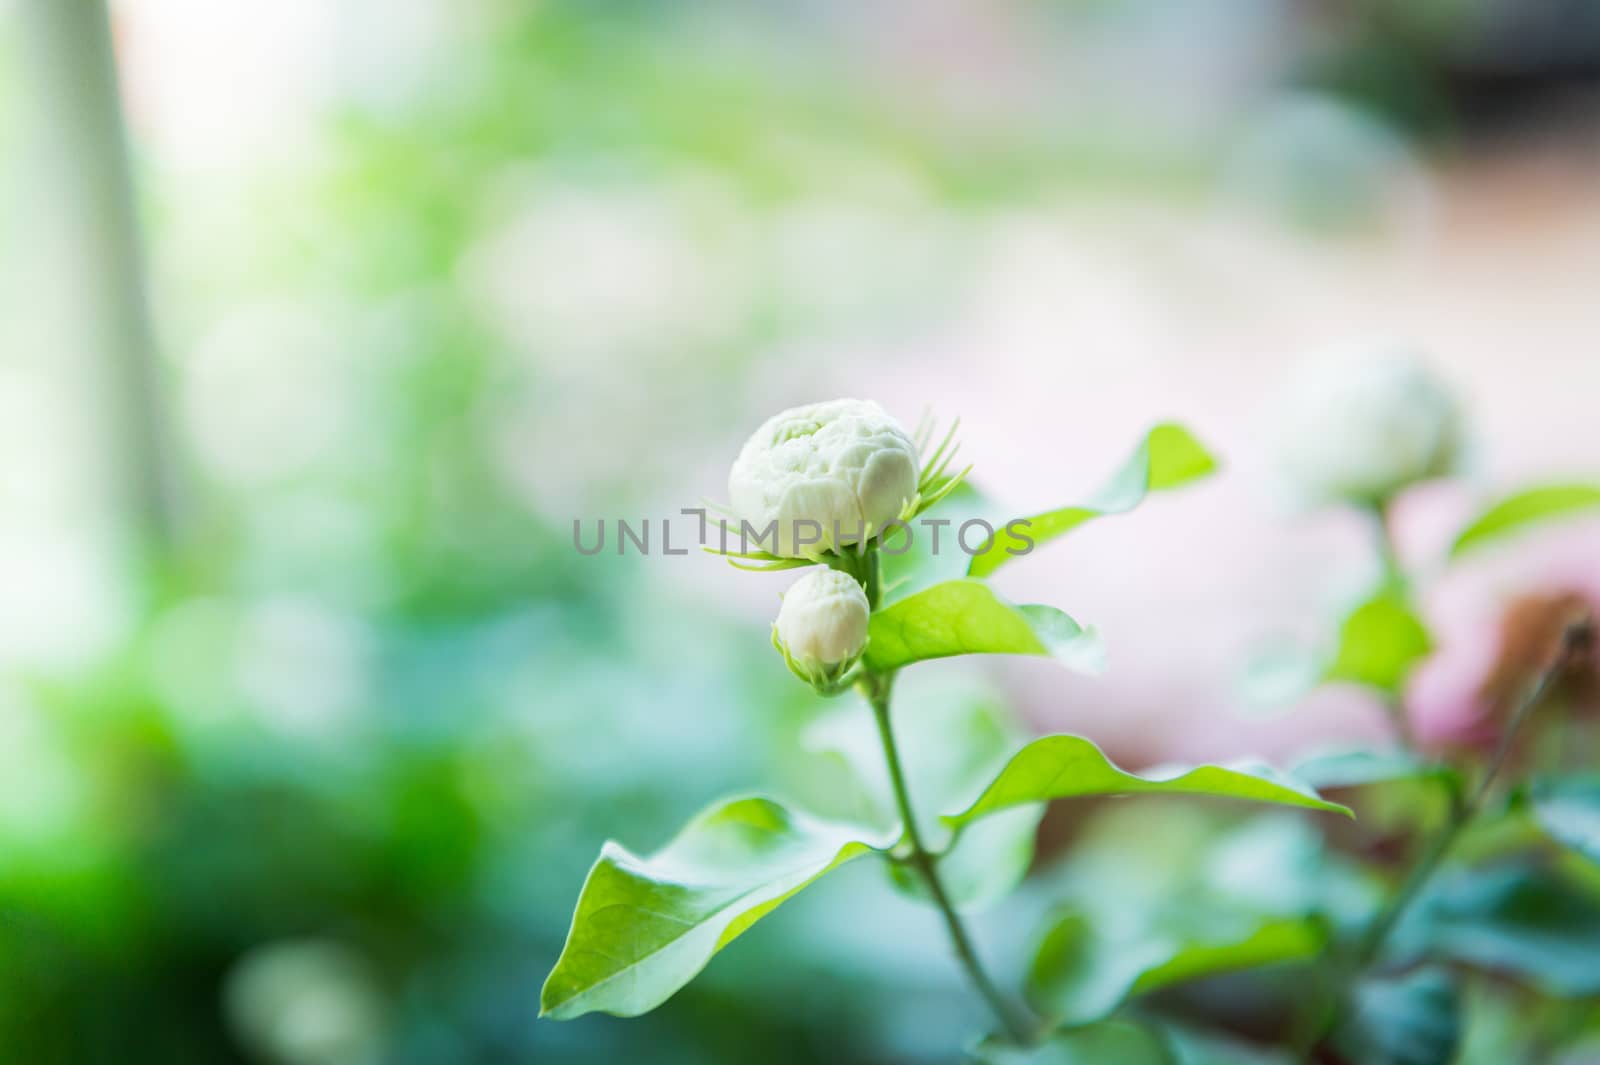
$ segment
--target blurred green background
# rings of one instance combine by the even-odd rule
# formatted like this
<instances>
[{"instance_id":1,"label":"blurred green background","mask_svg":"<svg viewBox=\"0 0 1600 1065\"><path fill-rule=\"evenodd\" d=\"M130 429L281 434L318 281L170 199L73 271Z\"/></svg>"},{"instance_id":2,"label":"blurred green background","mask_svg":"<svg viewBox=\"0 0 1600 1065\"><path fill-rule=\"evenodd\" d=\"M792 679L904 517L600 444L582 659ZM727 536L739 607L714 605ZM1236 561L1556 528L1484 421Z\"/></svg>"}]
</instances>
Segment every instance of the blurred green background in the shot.
<instances>
[{"instance_id":1,"label":"blurred green background","mask_svg":"<svg viewBox=\"0 0 1600 1065\"><path fill-rule=\"evenodd\" d=\"M1600 393L1591 284L1600 266L1600 7L1577 0L1160 3L1153 0L908 4L412 0L260 3L124 0L10 0L0 5L0 153L5 157L0 401L0 1059L19 1062L947 1062L980 1020L946 958L934 919L856 867L791 905L650 1017L536 1023L538 987L560 948L579 882L605 837L648 851L715 794L818 786L796 737L817 708L766 647L777 585L701 558L577 557L571 521L660 515L714 496L739 441L777 407L834 393L870 393L910 423L924 404L967 419L974 460L1015 497L1050 469L1050 492L1093 484L1145 422L1178 413L1244 455L1230 500L1254 499L1251 415L1281 353L1357 323L1419 331L1484 403L1486 477L1594 464L1593 396ZM1286 723L1195 721L1222 701L1172 697L1225 677L1259 607L1291 618L1316 594L1306 555L1348 532L1298 529L1298 547L1260 561L1253 515L1198 505L1198 544L1233 544L1203 581L1147 571L1176 597L1166 620L1136 627L1154 595L1127 596L1170 509L1127 548L1100 536L1060 578L1127 649L1123 687L1027 672L937 676L1004 689L1034 726L1080 729L1137 763L1177 753L1289 752L1318 736L1370 734L1372 714L1341 707ZM1009 969L1051 892L1047 869L1019 901L978 924ZM1235 645L1175 646L1219 583L1240 590Z\"/></svg>"}]
</instances>

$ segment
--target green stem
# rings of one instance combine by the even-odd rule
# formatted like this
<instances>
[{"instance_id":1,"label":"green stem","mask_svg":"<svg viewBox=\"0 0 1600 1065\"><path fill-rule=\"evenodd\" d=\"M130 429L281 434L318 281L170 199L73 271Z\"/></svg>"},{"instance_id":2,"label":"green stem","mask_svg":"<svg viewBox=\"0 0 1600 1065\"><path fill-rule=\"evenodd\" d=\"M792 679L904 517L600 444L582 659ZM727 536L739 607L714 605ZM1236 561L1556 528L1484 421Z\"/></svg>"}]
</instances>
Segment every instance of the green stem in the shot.
<instances>
[{"instance_id":1,"label":"green stem","mask_svg":"<svg viewBox=\"0 0 1600 1065\"><path fill-rule=\"evenodd\" d=\"M869 608L874 611L879 607L881 596L881 562L876 543L863 548L849 546L835 550L824 556L825 564L831 568L848 574L862 584L869 603Z\"/></svg>"},{"instance_id":2,"label":"green stem","mask_svg":"<svg viewBox=\"0 0 1600 1065\"><path fill-rule=\"evenodd\" d=\"M1377 550L1382 573L1383 586L1389 590L1404 591L1408 583L1400 558L1393 532L1391 513L1387 503L1374 504L1371 511L1376 527Z\"/></svg>"},{"instance_id":3,"label":"green stem","mask_svg":"<svg viewBox=\"0 0 1600 1065\"><path fill-rule=\"evenodd\" d=\"M1369 925L1344 964L1337 967L1329 994L1323 995L1310 1024L1303 1026L1295 1045L1296 1058L1309 1063L1315 1047L1332 1027L1341 1004L1349 990L1349 984L1377 959L1388 937L1445 859L1465 829L1481 811L1493 785L1512 752L1519 732L1574 656L1594 638L1593 620L1581 619L1567 624L1556 652L1517 705L1474 791L1464 800L1454 801L1447 823L1410 872L1403 884Z\"/></svg>"},{"instance_id":4,"label":"green stem","mask_svg":"<svg viewBox=\"0 0 1600 1065\"><path fill-rule=\"evenodd\" d=\"M950 900L938 872L936 859L926 848L918 828L890 719L890 691L893 675L870 675L863 683L873 710L884 752L899 814L905 827L906 840L910 849L909 862L921 877L944 920L953 949L969 980L993 1012L1010 1039L1019 1046L1031 1042L1029 1027L1015 1016L1006 1000L983 968L963 922Z\"/></svg>"},{"instance_id":5,"label":"green stem","mask_svg":"<svg viewBox=\"0 0 1600 1065\"><path fill-rule=\"evenodd\" d=\"M1370 511L1375 526L1376 548L1381 570L1381 586L1384 591L1394 595L1409 603L1411 599L1410 584L1402 565L1394 536L1390 509L1386 502L1374 503ZM1396 739L1406 751L1416 753L1416 741L1402 697L1397 693L1383 700L1383 705Z\"/></svg>"}]
</instances>

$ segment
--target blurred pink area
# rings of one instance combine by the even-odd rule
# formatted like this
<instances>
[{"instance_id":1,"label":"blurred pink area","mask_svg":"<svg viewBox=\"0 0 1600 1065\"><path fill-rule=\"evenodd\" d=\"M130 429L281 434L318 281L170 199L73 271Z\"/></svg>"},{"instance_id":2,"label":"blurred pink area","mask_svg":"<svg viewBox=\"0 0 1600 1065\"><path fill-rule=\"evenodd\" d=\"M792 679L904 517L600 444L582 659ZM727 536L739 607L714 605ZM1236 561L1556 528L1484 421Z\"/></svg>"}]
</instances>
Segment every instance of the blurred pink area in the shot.
<instances>
[{"instance_id":1,"label":"blurred pink area","mask_svg":"<svg viewBox=\"0 0 1600 1065\"><path fill-rule=\"evenodd\" d=\"M1549 631L1554 614L1600 616L1600 522L1590 520L1529 537L1517 547L1455 569L1428 589L1427 611L1439 649L1413 676L1407 692L1407 704L1417 741L1428 748L1491 746L1498 738L1507 702L1497 688L1508 682L1528 684L1530 672L1540 664L1526 658L1545 659L1555 652Z\"/></svg>"},{"instance_id":2,"label":"blurred pink area","mask_svg":"<svg viewBox=\"0 0 1600 1065\"><path fill-rule=\"evenodd\" d=\"M1112 669L1092 681L1038 662L996 662L1038 728L1079 730L1135 761L1258 753L1283 759L1318 744L1385 736L1383 713L1358 691L1327 690L1276 716L1244 712L1239 675L1271 639L1320 640L1376 575L1368 528L1352 513L1289 514L1271 484L1267 430L1276 391L1300 353L1357 336L1410 339L1462 390L1480 458L1466 479L1422 493L1400 518L1408 560L1427 572L1459 522L1492 494L1534 480L1600 473L1595 277L1600 277L1600 158L1592 139L1547 132L1430 161L1378 117L1286 89L1280 79L1314 31L1277 4L1208 18L1151 5L1141 21L1074 38L1068 62L1029 6L940 3L907 35L900 20L837 4L829 31L892 122L1002 160L1010 142L1102 146L1115 166L1155 158L1206 172L1177 191L1064 173L1058 187L959 203L908 155L843 134L783 126L753 149L794 186L780 202L759 202L711 160L686 153L610 182L543 156L514 163L485 190L482 228L449 279L504 350L503 386L464 429L527 511L561 530L575 515L606 517L635 482L657 486L652 515L724 497L727 465L746 434L777 408L839 395L874 397L909 424L924 410L959 416L976 483L1021 514L1086 498L1154 421L1182 420L1220 453L1227 468L1213 480L1082 530L997 577L1013 599L1055 603L1106 634ZM195 0L161 4L117 4L134 135L154 175L173 180L186 205L155 250L174 292L203 277L248 258L258 219L235 174L257 168L318 169L328 148L316 116L336 103L380 113L474 89L472 78L450 78L461 49L502 15L494 4L322 5L306 0L245 13ZM218 322L168 321L174 364L187 370L186 439L210 474L241 483L287 456L258 437L286 416L240 417L237 363L282 380L283 410L327 429L296 440L337 454L366 394L343 384L358 327L306 298L316 343L226 345L227 321L259 322L243 298ZM1498 607L1559 563L1533 538L1499 552L1529 571L1502 578L1468 565L1428 594L1443 649L1419 681L1420 722L1451 714L1453 659L1478 657ZM649 577L765 624L790 576L747 577L705 558L660 559ZM1293 224L1293 197L1328 157L1344 165L1357 224L1333 231ZM10 626L32 632L61 589L38 582ZM387 341L365 355L379 364L395 355ZM371 318L410 320L386 303ZM708 55L746 39L730 33Z\"/></svg>"},{"instance_id":3,"label":"blurred pink area","mask_svg":"<svg viewBox=\"0 0 1600 1065\"><path fill-rule=\"evenodd\" d=\"M1402 553L1427 592L1428 616L1439 629L1440 658L1418 679L1423 721L1433 714L1437 678L1455 656L1476 660L1489 645L1484 633L1508 598L1583 574L1594 580L1600 529L1592 523L1516 541L1433 581L1450 539L1475 509L1497 494L1528 483L1600 471L1600 438L1592 431L1600 378L1592 294L1582 279L1600 276L1600 166L1554 151L1505 161L1464 162L1431 175L1432 208L1423 224L1331 239L1282 229L1220 203L1208 212L1129 203L1040 205L985 224L961 295L942 327L905 340L834 348L824 362L825 380L779 361L743 405L759 412L840 392L873 396L909 423L924 409L962 417L961 437L977 483L1020 513L1082 500L1115 468L1150 423L1181 419L1221 455L1226 468L1211 481L1148 502L1133 514L1092 524L996 576L999 587L1016 601L1053 603L1103 630L1110 648L1110 673L1090 680L1035 661L998 664L1038 729L1081 731L1134 762L1257 754L1282 760L1330 743L1386 739L1390 729L1375 701L1355 689L1324 689L1276 716L1245 712L1239 681L1246 664L1267 640L1287 634L1311 642L1330 639L1338 618L1377 578L1371 529L1361 515L1333 510L1291 514L1270 476L1268 427L1275 391L1300 353L1344 338L1383 335L1411 338L1463 393L1477 454L1465 478L1416 489L1396 515ZM754 582L730 575L718 593L748 594L755 613L769 609L783 575ZM728 455L753 422L728 428ZM712 496L718 474L709 463L703 481Z\"/></svg>"}]
</instances>

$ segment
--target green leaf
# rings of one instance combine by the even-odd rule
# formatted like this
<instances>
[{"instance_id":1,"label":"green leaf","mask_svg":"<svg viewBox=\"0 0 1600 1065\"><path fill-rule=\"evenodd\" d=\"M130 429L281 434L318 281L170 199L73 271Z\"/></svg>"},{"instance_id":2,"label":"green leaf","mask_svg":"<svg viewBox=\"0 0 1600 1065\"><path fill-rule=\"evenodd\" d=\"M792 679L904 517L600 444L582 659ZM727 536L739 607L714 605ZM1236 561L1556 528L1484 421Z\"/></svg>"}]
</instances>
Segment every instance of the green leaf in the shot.
<instances>
[{"instance_id":1,"label":"green leaf","mask_svg":"<svg viewBox=\"0 0 1600 1065\"><path fill-rule=\"evenodd\" d=\"M1600 508L1600 485L1575 483L1540 486L1513 494L1491 506L1470 523L1457 537L1451 549L1451 557L1457 557L1483 545L1520 531L1527 526L1553 520L1587 510Z\"/></svg>"},{"instance_id":2,"label":"green leaf","mask_svg":"<svg viewBox=\"0 0 1600 1065\"><path fill-rule=\"evenodd\" d=\"M1032 861L1036 828L1045 811L1042 803L1021 806L966 829L957 836L936 815L971 802L1021 743L1025 736L999 702L981 690L940 678L938 683L918 684L919 677L909 674L896 686L900 720L915 726L897 728L899 750L925 845L939 855L939 870L947 894L958 907L976 909L1008 895L1027 873ZM805 748L839 758L849 769L850 788L830 780L835 806L876 827L897 831L900 824L880 740L872 715L859 705L846 705L815 720L801 737ZM915 897L925 897L925 885L906 866L895 864L887 867L895 887Z\"/></svg>"},{"instance_id":3,"label":"green leaf","mask_svg":"<svg viewBox=\"0 0 1600 1065\"><path fill-rule=\"evenodd\" d=\"M1323 923L1309 918L1287 918L1214 910L1189 913L1187 920L1161 922L1127 937L1109 934L1105 923L1081 913L1069 913L1056 922L1043 937L1029 971L1028 996L1036 1011L1063 1024L1079 1024L1106 1017L1132 997L1168 986L1223 973L1304 958L1316 954L1327 940Z\"/></svg>"},{"instance_id":4,"label":"green leaf","mask_svg":"<svg viewBox=\"0 0 1600 1065\"><path fill-rule=\"evenodd\" d=\"M1446 1065L1454 1059L1462 1040L1461 988L1457 977L1441 967L1427 967L1400 976L1364 979L1354 990L1349 1009L1331 1038L1349 1060L1366 1065Z\"/></svg>"},{"instance_id":5,"label":"green leaf","mask_svg":"<svg viewBox=\"0 0 1600 1065\"><path fill-rule=\"evenodd\" d=\"M654 1009L693 978L717 952L784 901L834 867L890 843L854 827L812 819L762 797L725 801L696 816L665 848L648 858L640 858L613 842L606 842L582 889L567 942L541 993L541 1015L566 1020L595 1010L631 1017Z\"/></svg>"},{"instance_id":6,"label":"green leaf","mask_svg":"<svg viewBox=\"0 0 1600 1065\"><path fill-rule=\"evenodd\" d=\"M1053 735L1036 740L1017 753L971 807L943 819L956 827L1016 805L1058 798L1098 795L1148 794L1182 794L1223 797L1296 806L1351 814L1347 808L1321 799L1302 784L1263 765L1176 767L1155 769L1139 775L1117 768L1090 740L1070 735Z\"/></svg>"},{"instance_id":7,"label":"green leaf","mask_svg":"<svg viewBox=\"0 0 1600 1065\"><path fill-rule=\"evenodd\" d=\"M1401 595L1387 589L1359 606L1342 623L1338 649L1325 679L1363 684L1385 692L1399 692L1415 664L1433 649L1427 628Z\"/></svg>"},{"instance_id":8,"label":"green leaf","mask_svg":"<svg viewBox=\"0 0 1600 1065\"><path fill-rule=\"evenodd\" d=\"M1596 863L1600 863L1600 775L1541 778L1530 787L1529 800L1535 820L1549 837Z\"/></svg>"},{"instance_id":9,"label":"green leaf","mask_svg":"<svg viewBox=\"0 0 1600 1065\"><path fill-rule=\"evenodd\" d=\"M1137 507L1150 493L1179 487L1212 473L1217 465L1215 458L1187 429L1169 422L1152 428L1131 456L1089 504L1059 508L1033 515L1020 536L1006 527L997 527L994 540L985 551L972 556L967 573L975 577L987 576L1014 559L1096 518L1124 513Z\"/></svg>"},{"instance_id":10,"label":"green leaf","mask_svg":"<svg viewBox=\"0 0 1600 1065\"><path fill-rule=\"evenodd\" d=\"M973 1050L973 1057L984 1065L1174 1065L1175 1059L1165 1039L1150 1027L1123 1020L1113 1020L1085 1027L1053 1033L1038 1046L1027 1048L1016 1047L994 1038L986 1040Z\"/></svg>"},{"instance_id":11,"label":"green leaf","mask_svg":"<svg viewBox=\"0 0 1600 1065\"><path fill-rule=\"evenodd\" d=\"M1390 936L1392 954L1401 958L1424 957L1452 961L1516 977L1554 996L1578 998L1600 994L1600 902L1550 870L1531 865L1513 864L1487 868L1454 868L1436 876L1425 893L1406 913Z\"/></svg>"},{"instance_id":12,"label":"green leaf","mask_svg":"<svg viewBox=\"0 0 1600 1065\"><path fill-rule=\"evenodd\" d=\"M881 673L921 661L966 654L1015 654L1049 656L1074 669L1092 673L1104 667L1103 648L1097 634L1054 607L1035 605L1016 606L1005 601L983 582L965 579L935 585L878 611L871 618L865 663Z\"/></svg>"}]
</instances>

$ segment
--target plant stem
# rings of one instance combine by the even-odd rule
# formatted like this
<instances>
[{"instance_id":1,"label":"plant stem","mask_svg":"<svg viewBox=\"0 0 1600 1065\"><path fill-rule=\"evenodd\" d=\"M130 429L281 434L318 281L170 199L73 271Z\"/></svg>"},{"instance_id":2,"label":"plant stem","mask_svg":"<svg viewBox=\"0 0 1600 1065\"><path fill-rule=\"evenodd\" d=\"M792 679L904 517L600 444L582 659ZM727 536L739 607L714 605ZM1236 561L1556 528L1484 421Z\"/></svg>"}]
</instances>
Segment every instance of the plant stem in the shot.
<instances>
[{"instance_id":1,"label":"plant stem","mask_svg":"<svg viewBox=\"0 0 1600 1065\"><path fill-rule=\"evenodd\" d=\"M1454 801L1446 825L1411 870L1403 884L1367 928L1346 962L1336 969L1330 993L1324 996L1315 1015L1296 1041L1296 1059L1309 1062L1316 1045L1330 1029L1351 982L1378 957L1387 938L1447 856L1462 833L1482 809L1492 787L1513 750L1518 733L1575 655L1579 654L1594 637L1593 619L1583 618L1566 625L1557 650L1516 707L1476 787L1466 799Z\"/></svg>"},{"instance_id":2,"label":"plant stem","mask_svg":"<svg viewBox=\"0 0 1600 1065\"><path fill-rule=\"evenodd\" d=\"M1372 504L1370 512L1375 528L1376 551L1381 570L1381 588L1384 592L1397 597L1409 605L1412 599L1409 580L1401 563L1397 544L1394 535L1390 507L1385 501ZM1416 753L1416 741L1402 696L1398 693L1383 699L1383 707L1395 736L1401 747L1408 752Z\"/></svg>"},{"instance_id":3,"label":"plant stem","mask_svg":"<svg viewBox=\"0 0 1600 1065\"><path fill-rule=\"evenodd\" d=\"M918 828L890 719L890 691L893 675L870 675L864 683L877 725L899 814L905 826L905 836L910 849L909 862L917 870L943 917L953 949L969 980L993 1012L1010 1040L1024 1046L1031 1041L1029 1026L1018 1019L981 964L964 924L951 902L939 876L936 859L926 848Z\"/></svg>"},{"instance_id":4,"label":"plant stem","mask_svg":"<svg viewBox=\"0 0 1600 1065\"><path fill-rule=\"evenodd\" d=\"M881 599L881 562L876 543L863 548L856 545L850 545L836 549L823 556L823 562L830 568L849 575L862 585L872 611L879 607Z\"/></svg>"},{"instance_id":5,"label":"plant stem","mask_svg":"<svg viewBox=\"0 0 1600 1065\"><path fill-rule=\"evenodd\" d=\"M1384 589L1404 592L1408 583L1394 536L1390 508L1385 502L1373 505L1371 512L1375 524L1377 549Z\"/></svg>"}]
</instances>

